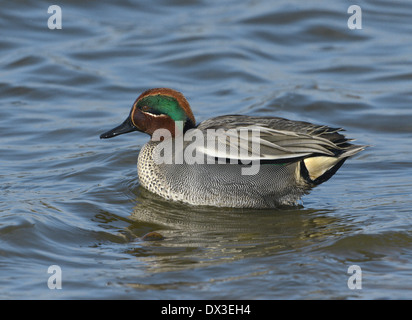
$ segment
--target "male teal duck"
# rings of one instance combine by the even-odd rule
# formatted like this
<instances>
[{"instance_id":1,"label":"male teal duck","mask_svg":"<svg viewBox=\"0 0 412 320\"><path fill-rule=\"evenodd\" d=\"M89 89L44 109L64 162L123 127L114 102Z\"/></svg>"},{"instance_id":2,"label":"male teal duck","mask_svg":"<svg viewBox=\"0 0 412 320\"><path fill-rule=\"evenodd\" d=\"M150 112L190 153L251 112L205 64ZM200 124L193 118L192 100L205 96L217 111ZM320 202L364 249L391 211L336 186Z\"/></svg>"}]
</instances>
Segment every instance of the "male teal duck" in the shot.
<instances>
[{"instance_id":1,"label":"male teal duck","mask_svg":"<svg viewBox=\"0 0 412 320\"><path fill-rule=\"evenodd\" d=\"M151 136L151 140L142 147L138 157L138 174L141 185L150 191L164 198L196 205L205 205L244 208L272 208L282 205L296 205L303 194L307 194L314 187L330 179L347 159L363 150L365 146L351 144L347 138L339 132L343 129L274 117L256 117L241 115L230 115L220 116L206 120L197 125L189 104L182 93L168 88L156 88L145 91L135 101L128 117L122 124L99 137L103 139L134 131L144 132ZM198 137L207 135L206 142L193 146L193 137ZM179 140L181 144L183 156L177 156ZM248 173L245 169L251 169L253 163L258 168ZM168 150L173 150L169 160L165 156ZM167 149L167 143L173 144L174 149ZM156 134L163 128L162 134Z\"/></svg>"}]
</instances>

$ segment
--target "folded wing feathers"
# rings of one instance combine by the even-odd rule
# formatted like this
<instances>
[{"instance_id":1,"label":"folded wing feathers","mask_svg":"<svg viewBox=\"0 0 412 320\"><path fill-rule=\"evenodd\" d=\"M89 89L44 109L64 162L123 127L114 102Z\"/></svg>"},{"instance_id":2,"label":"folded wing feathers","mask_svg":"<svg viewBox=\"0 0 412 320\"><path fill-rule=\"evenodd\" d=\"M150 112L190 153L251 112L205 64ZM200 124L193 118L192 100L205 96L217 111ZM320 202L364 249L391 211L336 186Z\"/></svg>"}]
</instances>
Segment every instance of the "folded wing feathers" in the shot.
<instances>
[{"instance_id":1,"label":"folded wing feathers","mask_svg":"<svg viewBox=\"0 0 412 320\"><path fill-rule=\"evenodd\" d=\"M358 151L350 152L350 147L346 144L350 140L337 133L343 129L339 128L331 128L324 126L314 126L308 129L306 133L275 129L262 125L251 125L238 127L234 130L228 130L218 135L218 143L225 144L228 149L230 145L236 138L238 151L237 156L230 154L227 158L243 158L245 154L249 159L274 160L288 159L308 156L312 154L321 154L329 156L334 156L335 152L354 153ZM216 150L211 150L202 148L202 152L211 155L217 155ZM322 136L335 135L339 138L334 142ZM238 134L243 130L247 130L248 134ZM254 144L259 146L258 151L253 147ZM255 129L255 133L251 132Z\"/></svg>"}]
</instances>

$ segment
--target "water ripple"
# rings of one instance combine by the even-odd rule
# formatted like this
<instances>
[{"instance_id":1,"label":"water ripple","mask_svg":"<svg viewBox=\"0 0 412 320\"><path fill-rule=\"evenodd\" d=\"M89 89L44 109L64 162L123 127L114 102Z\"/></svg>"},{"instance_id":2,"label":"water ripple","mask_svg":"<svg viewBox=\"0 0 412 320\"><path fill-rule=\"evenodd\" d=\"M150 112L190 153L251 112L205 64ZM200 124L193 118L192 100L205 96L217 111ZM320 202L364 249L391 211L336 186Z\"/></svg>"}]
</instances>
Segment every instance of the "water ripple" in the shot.
<instances>
[{"instance_id":1,"label":"water ripple","mask_svg":"<svg viewBox=\"0 0 412 320\"><path fill-rule=\"evenodd\" d=\"M350 30L347 26L349 3L285 1L161 1L155 6L130 0L90 2L71 0L62 4L63 30L48 30L47 25L49 2L29 2L21 0L2 4L0 25L4 31L1 39L0 122L0 178L1 298L142 298L177 298L267 299L282 298L301 299L406 298L409 293L411 251L410 219L412 103L410 43L412 6L408 0L362 2L363 30ZM149 87L171 87L182 91L188 99L198 121L219 115L236 113L264 116L277 116L346 128L349 137L372 147L346 163L332 179L304 198L300 206L273 210L238 210L189 206L160 199L141 187L136 172L137 153L150 137L136 133L104 141L99 139L99 134L124 121L136 96ZM364 290L356 292L346 289L347 266L358 263L365 272ZM56 296L47 287L47 266L58 264L64 269L63 289ZM143 241L141 237L152 231L160 233L163 240Z\"/></svg>"}]
</instances>

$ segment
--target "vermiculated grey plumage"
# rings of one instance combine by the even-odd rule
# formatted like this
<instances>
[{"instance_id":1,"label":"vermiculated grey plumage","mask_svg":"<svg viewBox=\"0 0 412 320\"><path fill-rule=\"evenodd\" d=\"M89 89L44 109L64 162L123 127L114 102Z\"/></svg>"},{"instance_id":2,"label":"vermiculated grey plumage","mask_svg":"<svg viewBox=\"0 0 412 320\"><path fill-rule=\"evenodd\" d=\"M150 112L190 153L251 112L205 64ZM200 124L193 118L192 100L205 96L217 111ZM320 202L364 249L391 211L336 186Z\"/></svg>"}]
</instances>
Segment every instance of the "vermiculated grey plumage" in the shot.
<instances>
[{"instance_id":1,"label":"vermiculated grey plumage","mask_svg":"<svg viewBox=\"0 0 412 320\"><path fill-rule=\"evenodd\" d=\"M238 131L242 129L258 130L259 136L252 138L259 142L259 154L253 154L259 159L260 167L255 175L242 175L242 168L248 168L241 161L241 156L238 162L217 163L221 154L205 145L202 150L204 157L211 156L216 158L216 164L205 164L189 164L184 161L180 164L157 163L152 157L160 143L152 141L144 146L140 152L138 162L138 171L141 184L149 190L167 199L185 202L196 205L207 205L231 207L269 208L281 205L295 205L300 197L316 185L326 181L333 175L346 159L364 149L364 147L351 144L349 139L340 133L341 129L315 125L310 123L279 118L267 118L231 115L213 118L200 123L195 130L201 130L205 135L208 129L223 130L220 142L229 146L230 137L234 130ZM253 153L248 142L239 138L239 149L244 148ZM184 142L185 148L190 142Z\"/></svg>"}]
</instances>

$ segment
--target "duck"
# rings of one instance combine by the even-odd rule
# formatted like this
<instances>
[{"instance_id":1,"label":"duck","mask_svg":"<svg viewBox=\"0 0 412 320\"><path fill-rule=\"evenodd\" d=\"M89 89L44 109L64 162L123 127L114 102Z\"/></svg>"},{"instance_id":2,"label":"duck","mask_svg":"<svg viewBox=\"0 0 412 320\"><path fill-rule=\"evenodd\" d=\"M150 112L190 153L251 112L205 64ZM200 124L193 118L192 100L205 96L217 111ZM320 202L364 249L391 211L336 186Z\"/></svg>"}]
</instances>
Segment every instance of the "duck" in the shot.
<instances>
[{"instance_id":1,"label":"duck","mask_svg":"<svg viewBox=\"0 0 412 320\"><path fill-rule=\"evenodd\" d=\"M141 93L135 101L126 120L116 127L100 135L100 139L106 139L127 133L137 131L148 134L151 138L140 150L137 161L137 172L140 185L151 192L165 199L197 206L204 206L263 209L298 205L303 195L307 194L315 187L329 180L347 159L364 150L368 146L352 144L353 139L346 138L342 133L345 129L276 117L263 117L243 115L226 115L210 118L197 124L189 103L181 92L169 88L152 88Z\"/></svg>"}]
</instances>

